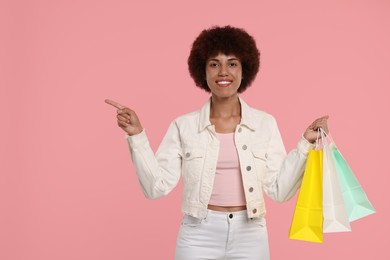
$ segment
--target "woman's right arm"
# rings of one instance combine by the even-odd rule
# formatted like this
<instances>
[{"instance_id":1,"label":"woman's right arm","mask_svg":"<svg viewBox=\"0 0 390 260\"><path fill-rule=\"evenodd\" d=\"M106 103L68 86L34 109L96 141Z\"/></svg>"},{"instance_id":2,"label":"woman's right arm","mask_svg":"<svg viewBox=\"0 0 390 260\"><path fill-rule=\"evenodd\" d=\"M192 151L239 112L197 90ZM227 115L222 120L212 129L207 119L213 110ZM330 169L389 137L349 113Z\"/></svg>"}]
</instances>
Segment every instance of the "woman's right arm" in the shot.
<instances>
[{"instance_id":1,"label":"woman's right arm","mask_svg":"<svg viewBox=\"0 0 390 260\"><path fill-rule=\"evenodd\" d=\"M147 198L154 199L167 195L177 184L181 175L181 157L182 159L181 145L179 133L176 123L172 122L169 127L166 134L161 143L155 155L149 144L148 139L144 130L139 134L131 136L127 136L127 139L133 163L135 167L138 178L144 194Z\"/></svg>"},{"instance_id":2,"label":"woman's right arm","mask_svg":"<svg viewBox=\"0 0 390 260\"><path fill-rule=\"evenodd\" d=\"M167 195L177 184L181 175L181 160L182 156L179 130L175 122L171 123L155 155L151 148L145 131L142 127L139 119L134 111L111 100L106 100L105 102L118 108L118 126L127 133L126 137L134 166L135 166L137 176L143 192L146 197L152 199L158 198Z\"/></svg>"}]
</instances>

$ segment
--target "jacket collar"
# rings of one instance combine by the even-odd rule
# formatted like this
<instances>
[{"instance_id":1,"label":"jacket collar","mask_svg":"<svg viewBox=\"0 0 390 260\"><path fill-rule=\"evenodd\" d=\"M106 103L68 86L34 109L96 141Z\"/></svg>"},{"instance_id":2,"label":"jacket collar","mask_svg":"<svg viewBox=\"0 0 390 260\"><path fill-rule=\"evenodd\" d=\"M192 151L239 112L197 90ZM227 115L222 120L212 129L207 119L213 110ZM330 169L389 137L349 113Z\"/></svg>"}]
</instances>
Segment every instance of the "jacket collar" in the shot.
<instances>
[{"instance_id":1,"label":"jacket collar","mask_svg":"<svg viewBox=\"0 0 390 260\"><path fill-rule=\"evenodd\" d=\"M255 131L255 129L251 120L252 120L251 112L251 108L238 96L239 101L241 106L241 119L240 124L241 126L245 126L252 130L253 131ZM211 96L208 100L200 110L199 133L200 132L202 131L209 126L211 126L210 118L211 98Z\"/></svg>"}]
</instances>

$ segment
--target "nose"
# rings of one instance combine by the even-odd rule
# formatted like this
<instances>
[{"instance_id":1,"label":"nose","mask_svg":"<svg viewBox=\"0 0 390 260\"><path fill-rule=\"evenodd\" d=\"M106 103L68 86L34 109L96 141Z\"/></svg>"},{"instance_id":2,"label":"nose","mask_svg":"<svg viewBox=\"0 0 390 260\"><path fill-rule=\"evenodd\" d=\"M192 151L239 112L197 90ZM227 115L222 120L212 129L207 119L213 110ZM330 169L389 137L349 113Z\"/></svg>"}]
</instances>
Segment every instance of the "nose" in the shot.
<instances>
[{"instance_id":1,"label":"nose","mask_svg":"<svg viewBox=\"0 0 390 260\"><path fill-rule=\"evenodd\" d=\"M220 66L220 69L218 75L222 77L225 76L227 76L228 75L227 66L223 64L223 65Z\"/></svg>"}]
</instances>

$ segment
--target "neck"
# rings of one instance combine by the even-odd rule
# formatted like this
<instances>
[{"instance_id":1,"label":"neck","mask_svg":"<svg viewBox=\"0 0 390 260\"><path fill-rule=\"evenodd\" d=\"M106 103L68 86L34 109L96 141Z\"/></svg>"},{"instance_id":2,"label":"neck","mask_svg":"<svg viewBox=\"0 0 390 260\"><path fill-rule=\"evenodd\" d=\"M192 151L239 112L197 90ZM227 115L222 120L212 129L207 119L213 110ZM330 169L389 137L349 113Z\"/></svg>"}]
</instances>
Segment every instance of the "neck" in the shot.
<instances>
[{"instance_id":1,"label":"neck","mask_svg":"<svg viewBox=\"0 0 390 260\"><path fill-rule=\"evenodd\" d=\"M241 112L241 108L237 93L234 95L229 97L223 98L217 97L214 95L212 95L211 100L211 102L210 117L215 118L221 117L224 118L238 116L240 116Z\"/></svg>"}]
</instances>

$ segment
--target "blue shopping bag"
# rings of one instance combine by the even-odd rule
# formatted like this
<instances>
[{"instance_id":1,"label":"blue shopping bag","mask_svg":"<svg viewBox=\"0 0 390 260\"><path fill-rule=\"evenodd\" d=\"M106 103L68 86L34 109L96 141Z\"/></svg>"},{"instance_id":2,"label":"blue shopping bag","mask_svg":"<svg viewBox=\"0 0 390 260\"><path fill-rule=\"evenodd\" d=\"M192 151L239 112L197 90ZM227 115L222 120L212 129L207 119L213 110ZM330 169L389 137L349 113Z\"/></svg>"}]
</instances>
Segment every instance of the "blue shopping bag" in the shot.
<instances>
[{"instance_id":1,"label":"blue shopping bag","mask_svg":"<svg viewBox=\"0 0 390 260\"><path fill-rule=\"evenodd\" d=\"M345 204L347 208L349 221L353 221L367 216L376 212L372 205L368 199L366 194L357 179L353 172L340 152L334 144L331 151L335 167L340 183Z\"/></svg>"}]
</instances>

